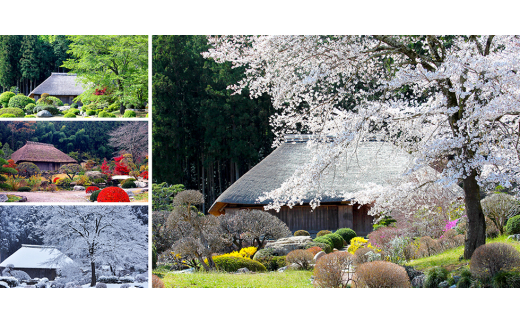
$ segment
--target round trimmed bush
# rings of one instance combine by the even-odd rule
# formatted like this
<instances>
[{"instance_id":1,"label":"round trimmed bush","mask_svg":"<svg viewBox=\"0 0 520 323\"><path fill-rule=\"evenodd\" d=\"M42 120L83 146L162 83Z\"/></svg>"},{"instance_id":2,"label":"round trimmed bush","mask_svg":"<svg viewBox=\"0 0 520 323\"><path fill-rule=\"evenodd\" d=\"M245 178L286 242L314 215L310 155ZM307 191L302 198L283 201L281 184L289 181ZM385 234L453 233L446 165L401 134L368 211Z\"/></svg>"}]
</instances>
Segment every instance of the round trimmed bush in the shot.
<instances>
[{"instance_id":1,"label":"round trimmed bush","mask_svg":"<svg viewBox=\"0 0 520 323\"><path fill-rule=\"evenodd\" d=\"M0 104L4 107L8 107L9 100L16 95L16 94L10 91L6 91L0 95Z\"/></svg>"},{"instance_id":2,"label":"round trimmed bush","mask_svg":"<svg viewBox=\"0 0 520 323\"><path fill-rule=\"evenodd\" d=\"M125 182L120 186L124 189L132 188L136 188L137 187L135 183L132 181L127 181Z\"/></svg>"},{"instance_id":3,"label":"round trimmed bush","mask_svg":"<svg viewBox=\"0 0 520 323\"><path fill-rule=\"evenodd\" d=\"M505 230L508 234L512 235L513 234L520 234L520 215L516 215L508 219L508 220L505 226Z\"/></svg>"},{"instance_id":4,"label":"round trimmed bush","mask_svg":"<svg viewBox=\"0 0 520 323\"><path fill-rule=\"evenodd\" d=\"M27 115L23 118L36 118L36 116L34 115Z\"/></svg>"},{"instance_id":5,"label":"round trimmed bush","mask_svg":"<svg viewBox=\"0 0 520 323\"><path fill-rule=\"evenodd\" d=\"M71 109L77 109L78 108L78 104L77 103L73 103L69 106L71 106Z\"/></svg>"},{"instance_id":6,"label":"round trimmed bush","mask_svg":"<svg viewBox=\"0 0 520 323\"><path fill-rule=\"evenodd\" d=\"M320 248L326 253L331 253L333 249L329 244L314 241L305 245L305 248L308 249L315 247L319 247Z\"/></svg>"},{"instance_id":7,"label":"round trimmed bush","mask_svg":"<svg viewBox=\"0 0 520 323\"><path fill-rule=\"evenodd\" d=\"M352 263L352 254L345 252L335 252L323 256L319 258L314 268L313 277L314 275L314 283L315 287L330 288L346 287L347 281L349 279L345 279L345 271L348 270Z\"/></svg>"},{"instance_id":8,"label":"round trimmed bush","mask_svg":"<svg viewBox=\"0 0 520 323\"><path fill-rule=\"evenodd\" d=\"M286 257L286 263L287 265L296 264L302 269L306 270L310 268L310 265L314 257L314 256L310 251L306 250L297 249L288 253Z\"/></svg>"},{"instance_id":9,"label":"round trimmed bush","mask_svg":"<svg viewBox=\"0 0 520 323\"><path fill-rule=\"evenodd\" d=\"M109 187L102 189L97 198L98 203L99 202L130 202L130 200L128 194L122 189L118 187Z\"/></svg>"},{"instance_id":10,"label":"round trimmed bush","mask_svg":"<svg viewBox=\"0 0 520 323\"><path fill-rule=\"evenodd\" d=\"M0 118L16 118L16 116L14 114L6 113L1 115L0 114Z\"/></svg>"},{"instance_id":11,"label":"round trimmed bush","mask_svg":"<svg viewBox=\"0 0 520 323\"><path fill-rule=\"evenodd\" d=\"M351 239L355 237L357 237L357 235L355 231L349 228L341 228L334 232L337 234L338 234L345 240L346 244L350 244Z\"/></svg>"},{"instance_id":12,"label":"round trimmed bush","mask_svg":"<svg viewBox=\"0 0 520 323\"><path fill-rule=\"evenodd\" d=\"M159 277L154 274L152 276L152 288L164 288L164 283Z\"/></svg>"},{"instance_id":13,"label":"round trimmed bush","mask_svg":"<svg viewBox=\"0 0 520 323\"><path fill-rule=\"evenodd\" d=\"M87 116L91 116L96 115L96 111L94 110L87 110L86 113Z\"/></svg>"},{"instance_id":14,"label":"round trimmed bush","mask_svg":"<svg viewBox=\"0 0 520 323\"><path fill-rule=\"evenodd\" d=\"M8 108L4 108L0 109L0 116L4 114L11 114L15 116L16 117L22 118L26 115L25 114L23 110L19 108L14 108L10 107Z\"/></svg>"},{"instance_id":15,"label":"round trimmed bush","mask_svg":"<svg viewBox=\"0 0 520 323\"><path fill-rule=\"evenodd\" d=\"M472 276L481 280L481 281L485 281L491 278L501 271L512 271L520 268L520 253L511 245L504 243L489 243L491 244L486 244L479 247L475 250L471 258L470 265L470 269Z\"/></svg>"},{"instance_id":16,"label":"round trimmed bush","mask_svg":"<svg viewBox=\"0 0 520 323\"><path fill-rule=\"evenodd\" d=\"M71 109L67 110L67 113L72 113L76 115L79 115L80 114L80 110L76 108L69 108Z\"/></svg>"},{"instance_id":17,"label":"round trimmed bush","mask_svg":"<svg viewBox=\"0 0 520 323\"><path fill-rule=\"evenodd\" d=\"M332 233L331 231L327 230L322 230L318 232L316 236L317 237L319 237Z\"/></svg>"},{"instance_id":18,"label":"round trimmed bush","mask_svg":"<svg viewBox=\"0 0 520 323\"><path fill-rule=\"evenodd\" d=\"M34 114L35 113L45 110L49 112L53 115L56 115L61 114L60 110L57 108L51 105L39 105L41 106L36 106L33 110Z\"/></svg>"},{"instance_id":19,"label":"round trimmed bush","mask_svg":"<svg viewBox=\"0 0 520 323\"><path fill-rule=\"evenodd\" d=\"M98 117L101 118L114 118L116 117L115 114L105 111L101 111L100 113L99 111Z\"/></svg>"},{"instance_id":20,"label":"round trimmed bush","mask_svg":"<svg viewBox=\"0 0 520 323\"><path fill-rule=\"evenodd\" d=\"M62 101L58 98L53 96L48 96L47 99L52 105L57 106L62 106L64 105Z\"/></svg>"},{"instance_id":21,"label":"round trimmed bush","mask_svg":"<svg viewBox=\"0 0 520 323\"><path fill-rule=\"evenodd\" d=\"M136 116L136 115L135 111L130 110L126 110L124 113L124 117L127 118L135 118Z\"/></svg>"},{"instance_id":22,"label":"round trimmed bush","mask_svg":"<svg viewBox=\"0 0 520 323\"><path fill-rule=\"evenodd\" d=\"M23 176L28 177L37 174L41 172L38 166L31 162L22 162L18 164L18 174Z\"/></svg>"},{"instance_id":23,"label":"round trimmed bush","mask_svg":"<svg viewBox=\"0 0 520 323\"><path fill-rule=\"evenodd\" d=\"M307 250L313 254L314 257L317 253L318 253L322 251L323 251L323 249L317 246L312 246L314 247L311 247L307 249L305 250Z\"/></svg>"},{"instance_id":24,"label":"round trimmed bush","mask_svg":"<svg viewBox=\"0 0 520 323\"><path fill-rule=\"evenodd\" d=\"M23 109L29 104L31 103L35 103L34 99L33 99L22 94L18 94L14 96L13 96L9 99L8 106L9 107Z\"/></svg>"},{"instance_id":25,"label":"round trimmed bush","mask_svg":"<svg viewBox=\"0 0 520 323\"><path fill-rule=\"evenodd\" d=\"M97 201L98 196L101 191L102 190L96 190L94 191L93 191L89 198L91 202L93 202Z\"/></svg>"},{"instance_id":26,"label":"round trimmed bush","mask_svg":"<svg viewBox=\"0 0 520 323\"><path fill-rule=\"evenodd\" d=\"M34 103L30 103L28 104L24 107L24 110L27 115L28 114L32 114L34 109L36 105Z\"/></svg>"},{"instance_id":27,"label":"round trimmed bush","mask_svg":"<svg viewBox=\"0 0 520 323\"><path fill-rule=\"evenodd\" d=\"M252 259L246 258L237 257L229 256L218 256L213 259L216 265L217 269L222 270L228 272L235 272L241 268L246 268L251 271L258 272L263 272L267 270L264 265L258 261Z\"/></svg>"},{"instance_id":28,"label":"round trimmed bush","mask_svg":"<svg viewBox=\"0 0 520 323\"><path fill-rule=\"evenodd\" d=\"M520 286L520 272L516 271L512 271L514 272L500 272L495 275L492 279L492 286L495 288L519 288Z\"/></svg>"},{"instance_id":29,"label":"round trimmed bush","mask_svg":"<svg viewBox=\"0 0 520 323\"><path fill-rule=\"evenodd\" d=\"M100 190L100 188L96 186L90 186L88 187L87 187L86 191L87 195L89 193L91 193L95 191Z\"/></svg>"},{"instance_id":30,"label":"round trimmed bush","mask_svg":"<svg viewBox=\"0 0 520 323\"><path fill-rule=\"evenodd\" d=\"M330 237L326 236L320 236L322 237L318 237L313 240L315 242L327 244L330 248L330 250L334 249L334 243Z\"/></svg>"},{"instance_id":31,"label":"round trimmed bush","mask_svg":"<svg viewBox=\"0 0 520 323\"><path fill-rule=\"evenodd\" d=\"M332 241L334 245L334 248L338 249L338 250L343 248L345 241L340 235L335 233L332 233L325 236L323 237L329 237Z\"/></svg>"},{"instance_id":32,"label":"round trimmed bush","mask_svg":"<svg viewBox=\"0 0 520 323\"><path fill-rule=\"evenodd\" d=\"M410 280L404 267L398 265L390 262L382 261L376 261L372 262L368 262L361 265L357 268L353 278L352 287L357 288L410 288L411 286Z\"/></svg>"},{"instance_id":33,"label":"round trimmed bush","mask_svg":"<svg viewBox=\"0 0 520 323\"><path fill-rule=\"evenodd\" d=\"M64 117L67 118L76 118L76 114L69 112L65 114Z\"/></svg>"},{"instance_id":34,"label":"round trimmed bush","mask_svg":"<svg viewBox=\"0 0 520 323\"><path fill-rule=\"evenodd\" d=\"M18 188L18 191L21 192L27 192L31 191L31 188L27 186L23 186L23 187Z\"/></svg>"},{"instance_id":35,"label":"round trimmed bush","mask_svg":"<svg viewBox=\"0 0 520 323\"><path fill-rule=\"evenodd\" d=\"M272 256L274 257L261 258L256 261L258 261L265 266L265 268L269 271L275 271L285 266L286 262L286 256Z\"/></svg>"},{"instance_id":36,"label":"round trimmed bush","mask_svg":"<svg viewBox=\"0 0 520 323\"><path fill-rule=\"evenodd\" d=\"M259 249L254 255L252 259L260 261L260 259L267 258L275 256L274 252L273 254L273 249L269 248Z\"/></svg>"},{"instance_id":37,"label":"round trimmed bush","mask_svg":"<svg viewBox=\"0 0 520 323\"><path fill-rule=\"evenodd\" d=\"M305 230L297 230L296 232L295 230L294 236L310 236L309 232Z\"/></svg>"}]
</instances>

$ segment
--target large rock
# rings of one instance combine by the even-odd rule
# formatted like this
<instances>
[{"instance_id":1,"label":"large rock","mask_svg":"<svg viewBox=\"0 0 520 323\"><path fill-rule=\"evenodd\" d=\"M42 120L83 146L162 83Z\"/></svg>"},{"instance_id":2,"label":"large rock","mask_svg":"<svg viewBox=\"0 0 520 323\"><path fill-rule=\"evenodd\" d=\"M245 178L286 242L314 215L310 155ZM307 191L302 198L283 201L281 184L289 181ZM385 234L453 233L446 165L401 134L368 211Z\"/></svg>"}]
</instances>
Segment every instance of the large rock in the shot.
<instances>
[{"instance_id":1,"label":"large rock","mask_svg":"<svg viewBox=\"0 0 520 323\"><path fill-rule=\"evenodd\" d=\"M148 186L147 182L137 181L134 182L137 188L146 188Z\"/></svg>"},{"instance_id":2,"label":"large rock","mask_svg":"<svg viewBox=\"0 0 520 323\"><path fill-rule=\"evenodd\" d=\"M52 117L52 115L49 111L45 110L43 110L37 113L37 117L44 117L44 118L48 117Z\"/></svg>"},{"instance_id":3,"label":"large rock","mask_svg":"<svg viewBox=\"0 0 520 323\"><path fill-rule=\"evenodd\" d=\"M83 191L87 189L83 186L77 185L75 186L74 186L73 190L76 191Z\"/></svg>"},{"instance_id":4,"label":"large rock","mask_svg":"<svg viewBox=\"0 0 520 323\"><path fill-rule=\"evenodd\" d=\"M274 254L280 256L287 255L290 251L298 249L305 249L306 244L312 242L312 238L308 236L292 236L294 237L282 238L277 240L273 242L268 242L264 248L271 248Z\"/></svg>"},{"instance_id":5,"label":"large rock","mask_svg":"<svg viewBox=\"0 0 520 323\"><path fill-rule=\"evenodd\" d=\"M315 255L313 259L313 263L317 263L318 260L325 255L327 254L323 251L321 251L319 252Z\"/></svg>"},{"instance_id":6,"label":"large rock","mask_svg":"<svg viewBox=\"0 0 520 323\"><path fill-rule=\"evenodd\" d=\"M84 174L90 178L96 179L99 178L104 178L104 174L98 171L89 171Z\"/></svg>"},{"instance_id":7,"label":"large rock","mask_svg":"<svg viewBox=\"0 0 520 323\"><path fill-rule=\"evenodd\" d=\"M129 198L130 198L134 197L134 193L130 190L123 190L128 194Z\"/></svg>"},{"instance_id":8,"label":"large rock","mask_svg":"<svg viewBox=\"0 0 520 323\"><path fill-rule=\"evenodd\" d=\"M0 202L7 202L8 200L8 196L5 194L0 194Z\"/></svg>"}]
</instances>

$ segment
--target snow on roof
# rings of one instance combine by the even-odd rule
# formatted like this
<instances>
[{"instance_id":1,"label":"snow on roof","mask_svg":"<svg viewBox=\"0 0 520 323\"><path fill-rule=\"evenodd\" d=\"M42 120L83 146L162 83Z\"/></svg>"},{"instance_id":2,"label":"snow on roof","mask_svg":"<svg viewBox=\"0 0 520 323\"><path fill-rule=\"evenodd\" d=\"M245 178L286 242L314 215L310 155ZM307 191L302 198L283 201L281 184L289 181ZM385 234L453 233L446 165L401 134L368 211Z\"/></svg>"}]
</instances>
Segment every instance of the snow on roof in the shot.
<instances>
[{"instance_id":1,"label":"snow on roof","mask_svg":"<svg viewBox=\"0 0 520 323\"><path fill-rule=\"evenodd\" d=\"M15 269L18 268L36 268L55 269L59 268L61 264L74 262L73 260L54 247L50 246L34 245L21 244L23 246L10 256L0 263L0 267L4 267L9 264L13 264ZM59 260L55 261L54 260L59 257Z\"/></svg>"}]
</instances>

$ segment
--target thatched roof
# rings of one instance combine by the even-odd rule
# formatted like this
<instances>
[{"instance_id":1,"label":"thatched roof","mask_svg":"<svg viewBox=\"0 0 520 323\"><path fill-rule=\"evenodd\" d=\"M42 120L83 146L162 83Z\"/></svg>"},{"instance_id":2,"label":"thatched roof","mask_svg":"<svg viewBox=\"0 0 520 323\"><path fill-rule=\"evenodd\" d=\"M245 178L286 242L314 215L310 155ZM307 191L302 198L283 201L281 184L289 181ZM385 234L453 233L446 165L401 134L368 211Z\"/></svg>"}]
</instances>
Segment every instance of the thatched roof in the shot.
<instances>
[{"instance_id":1,"label":"thatched roof","mask_svg":"<svg viewBox=\"0 0 520 323\"><path fill-rule=\"evenodd\" d=\"M343 192L355 193L364 188L361 184L368 183L374 183L380 185L387 185L408 170L412 163L411 155L386 142L376 141L367 141L347 150L337 164L329 167L323 181L323 186L320 191L330 190L339 194ZM260 204L256 200L265 192L269 192L280 187L282 183L291 177L297 169L308 163L311 158L311 152L307 147L308 136L292 135L286 137L285 142L258 164L240 178L225 191L221 194L209 210L210 214L218 215L227 204L250 205L264 205L271 201L265 201ZM321 202L341 202L343 198L337 197L323 196ZM304 203L309 203L314 192L310 192Z\"/></svg>"},{"instance_id":2,"label":"thatched roof","mask_svg":"<svg viewBox=\"0 0 520 323\"><path fill-rule=\"evenodd\" d=\"M78 80L76 74L60 73L53 73L48 78L34 89L29 95L29 97L34 97L35 94L40 95L44 93L47 93L52 96L77 96L83 93L84 89L82 85Z\"/></svg>"},{"instance_id":3,"label":"thatched roof","mask_svg":"<svg viewBox=\"0 0 520 323\"><path fill-rule=\"evenodd\" d=\"M77 163L77 161L71 157L57 149L52 144L48 144L36 142L27 141L25 145L16 151L11 155L11 159L13 159L15 163L22 162L45 162L68 163Z\"/></svg>"},{"instance_id":4,"label":"thatched roof","mask_svg":"<svg viewBox=\"0 0 520 323\"><path fill-rule=\"evenodd\" d=\"M0 263L0 267L4 267L9 264L13 264L15 269L18 268L53 269L60 268L60 265L73 262L73 260L54 247L50 246L30 245L22 244L22 247L10 256Z\"/></svg>"}]
</instances>

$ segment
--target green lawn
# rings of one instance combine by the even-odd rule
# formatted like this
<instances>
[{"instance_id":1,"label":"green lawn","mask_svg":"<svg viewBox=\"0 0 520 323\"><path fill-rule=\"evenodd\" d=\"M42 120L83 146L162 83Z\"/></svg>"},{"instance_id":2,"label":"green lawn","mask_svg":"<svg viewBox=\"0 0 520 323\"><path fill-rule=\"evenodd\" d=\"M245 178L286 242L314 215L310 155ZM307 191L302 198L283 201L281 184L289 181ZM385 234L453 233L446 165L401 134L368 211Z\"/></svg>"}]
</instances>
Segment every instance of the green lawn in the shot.
<instances>
[{"instance_id":1,"label":"green lawn","mask_svg":"<svg viewBox=\"0 0 520 323\"><path fill-rule=\"evenodd\" d=\"M298 271L290 270L283 272L274 272L247 274L234 274L219 272L213 273L201 272L190 274L182 274L160 271L154 271L154 274L162 276L166 288L259 288L311 288L313 287L310 281L312 275L312 271Z\"/></svg>"},{"instance_id":2,"label":"green lawn","mask_svg":"<svg viewBox=\"0 0 520 323\"><path fill-rule=\"evenodd\" d=\"M468 265L470 261L465 259L459 260L459 259L463 254L465 247L461 246L456 248L448 250L442 253L428 257L417 259L409 262L405 265L416 267L415 268L422 271L429 268L437 266L441 266L446 268L451 271L459 269ZM495 238L486 240L486 243L490 243L497 242L507 243L513 246L520 252L520 242L512 241L507 239L507 235L506 235Z\"/></svg>"}]
</instances>

